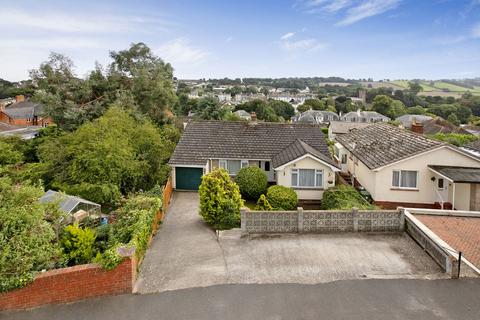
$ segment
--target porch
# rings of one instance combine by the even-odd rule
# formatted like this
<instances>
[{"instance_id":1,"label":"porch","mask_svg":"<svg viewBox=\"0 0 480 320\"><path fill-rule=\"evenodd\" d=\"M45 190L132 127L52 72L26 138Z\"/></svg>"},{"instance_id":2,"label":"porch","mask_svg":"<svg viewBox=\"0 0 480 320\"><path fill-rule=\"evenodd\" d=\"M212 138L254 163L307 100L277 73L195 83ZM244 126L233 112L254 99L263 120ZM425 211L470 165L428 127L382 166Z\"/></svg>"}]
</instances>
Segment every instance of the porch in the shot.
<instances>
[{"instance_id":1,"label":"porch","mask_svg":"<svg viewBox=\"0 0 480 320\"><path fill-rule=\"evenodd\" d=\"M480 168L467 167L449 166L428 165L429 170L433 173L431 180L433 184L432 187L435 193L436 201L442 209L448 209L452 208L457 210L476 211L480 211Z\"/></svg>"}]
</instances>

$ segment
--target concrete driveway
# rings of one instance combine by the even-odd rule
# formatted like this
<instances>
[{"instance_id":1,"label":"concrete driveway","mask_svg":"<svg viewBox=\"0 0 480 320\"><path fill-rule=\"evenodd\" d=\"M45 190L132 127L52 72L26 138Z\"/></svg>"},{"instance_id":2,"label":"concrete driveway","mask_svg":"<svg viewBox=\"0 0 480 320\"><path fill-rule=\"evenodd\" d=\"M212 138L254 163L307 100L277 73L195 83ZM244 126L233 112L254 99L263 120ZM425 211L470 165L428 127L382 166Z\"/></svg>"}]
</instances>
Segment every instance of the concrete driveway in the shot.
<instances>
[{"instance_id":1,"label":"concrete driveway","mask_svg":"<svg viewBox=\"0 0 480 320\"><path fill-rule=\"evenodd\" d=\"M445 276L437 265L414 241L404 234L317 234L261 236L241 238L239 229L222 232L218 242L214 232L203 221L199 215L199 199L197 193L175 192L166 218L145 257L135 289L141 293L147 293L195 287L203 287L219 284L264 283L294 283L313 284L338 280L374 278L441 278Z\"/></svg>"},{"instance_id":2,"label":"concrete driveway","mask_svg":"<svg viewBox=\"0 0 480 320\"><path fill-rule=\"evenodd\" d=\"M226 283L227 276L226 265L221 248L214 232L203 221L199 214L199 200L198 193L192 192L174 192L166 217L144 259L136 286L136 290L141 293L156 292L190 287L207 286Z\"/></svg>"}]
</instances>

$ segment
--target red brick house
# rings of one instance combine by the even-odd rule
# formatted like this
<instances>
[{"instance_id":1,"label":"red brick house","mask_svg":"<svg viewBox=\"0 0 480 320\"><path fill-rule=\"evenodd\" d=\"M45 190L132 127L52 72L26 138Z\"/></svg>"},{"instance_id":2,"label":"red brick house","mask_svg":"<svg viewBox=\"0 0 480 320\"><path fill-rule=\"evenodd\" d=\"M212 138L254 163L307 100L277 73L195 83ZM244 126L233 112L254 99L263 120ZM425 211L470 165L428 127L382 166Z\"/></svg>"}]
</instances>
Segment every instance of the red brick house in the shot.
<instances>
[{"instance_id":1,"label":"red brick house","mask_svg":"<svg viewBox=\"0 0 480 320\"><path fill-rule=\"evenodd\" d=\"M43 106L39 104L25 99L26 98L22 95L16 97L16 102L8 106L0 108L0 122L6 123L11 125L22 126L41 126L43 127L53 123L51 119L43 116Z\"/></svg>"}]
</instances>

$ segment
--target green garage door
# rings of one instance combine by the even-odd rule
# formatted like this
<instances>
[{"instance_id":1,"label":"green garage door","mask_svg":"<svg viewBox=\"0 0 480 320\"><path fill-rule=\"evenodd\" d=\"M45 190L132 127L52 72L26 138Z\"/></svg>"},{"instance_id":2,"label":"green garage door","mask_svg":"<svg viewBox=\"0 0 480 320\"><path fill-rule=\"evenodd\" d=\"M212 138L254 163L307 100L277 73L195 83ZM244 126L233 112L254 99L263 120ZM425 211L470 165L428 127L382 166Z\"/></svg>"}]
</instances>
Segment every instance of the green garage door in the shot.
<instances>
[{"instance_id":1,"label":"green garage door","mask_svg":"<svg viewBox=\"0 0 480 320\"><path fill-rule=\"evenodd\" d=\"M179 167L176 167L175 170L176 185L176 189L185 190L198 190L199 186L201 182L201 178L203 174L203 169L201 168Z\"/></svg>"}]
</instances>

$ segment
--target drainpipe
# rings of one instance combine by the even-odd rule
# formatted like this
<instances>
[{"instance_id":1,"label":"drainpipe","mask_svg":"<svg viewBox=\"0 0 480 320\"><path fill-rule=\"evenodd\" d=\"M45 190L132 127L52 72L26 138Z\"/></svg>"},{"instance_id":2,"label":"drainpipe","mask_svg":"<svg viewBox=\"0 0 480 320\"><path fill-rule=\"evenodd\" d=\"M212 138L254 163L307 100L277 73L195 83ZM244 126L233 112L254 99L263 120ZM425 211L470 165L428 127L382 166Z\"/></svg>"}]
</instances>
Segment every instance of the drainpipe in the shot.
<instances>
[{"instance_id":1,"label":"drainpipe","mask_svg":"<svg viewBox=\"0 0 480 320\"><path fill-rule=\"evenodd\" d=\"M455 182L453 182L453 187L452 202L452 210L454 210L455 206Z\"/></svg>"}]
</instances>

